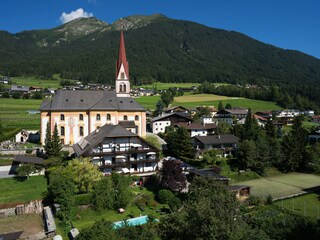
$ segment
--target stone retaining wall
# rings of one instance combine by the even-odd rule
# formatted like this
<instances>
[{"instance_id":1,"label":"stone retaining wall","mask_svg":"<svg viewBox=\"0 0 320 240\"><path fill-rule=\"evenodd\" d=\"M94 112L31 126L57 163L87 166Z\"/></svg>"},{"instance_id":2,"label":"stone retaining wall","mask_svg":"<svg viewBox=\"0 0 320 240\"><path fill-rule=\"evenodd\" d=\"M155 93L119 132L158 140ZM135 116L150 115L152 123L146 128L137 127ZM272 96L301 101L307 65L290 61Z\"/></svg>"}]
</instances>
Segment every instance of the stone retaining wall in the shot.
<instances>
[{"instance_id":1,"label":"stone retaining wall","mask_svg":"<svg viewBox=\"0 0 320 240\"><path fill-rule=\"evenodd\" d=\"M38 213L38 214L42 213L43 209L42 200L35 200L30 202L22 204L18 204L14 207L7 207L9 208L0 209L0 218L16 215L29 214L34 213Z\"/></svg>"}]
</instances>

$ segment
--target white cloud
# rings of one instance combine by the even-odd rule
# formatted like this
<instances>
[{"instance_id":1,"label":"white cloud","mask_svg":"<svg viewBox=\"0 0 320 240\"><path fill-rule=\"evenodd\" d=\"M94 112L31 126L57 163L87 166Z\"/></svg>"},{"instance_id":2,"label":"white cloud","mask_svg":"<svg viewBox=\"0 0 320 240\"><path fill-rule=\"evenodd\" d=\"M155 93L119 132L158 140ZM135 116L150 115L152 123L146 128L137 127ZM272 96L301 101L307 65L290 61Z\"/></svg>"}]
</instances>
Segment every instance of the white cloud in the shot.
<instances>
[{"instance_id":1,"label":"white cloud","mask_svg":"<svg viewBox=\"0 0 320 240\"><path fill-rule=\"evenodd\" d=\"M86 12L81 8L78 9L73 11L72 11L68 14L64 12L62 14L59 19L60 19L61 23L66 23L80 17L85 18L91 17L94 15L91 13Z\"/></svg>"}]
</instances>

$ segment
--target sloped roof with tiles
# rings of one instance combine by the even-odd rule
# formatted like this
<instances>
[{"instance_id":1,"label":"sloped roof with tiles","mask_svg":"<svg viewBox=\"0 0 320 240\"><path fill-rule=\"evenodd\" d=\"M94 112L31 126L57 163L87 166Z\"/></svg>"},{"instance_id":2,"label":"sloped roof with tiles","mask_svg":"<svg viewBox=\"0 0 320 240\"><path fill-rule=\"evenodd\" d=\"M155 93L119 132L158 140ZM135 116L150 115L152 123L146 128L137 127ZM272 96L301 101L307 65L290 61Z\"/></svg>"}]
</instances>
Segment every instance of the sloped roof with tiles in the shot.
<instances>
[{"instance_id":1,"label":"sloped roof with tiles","mask_svg":"<svg viewBox=\"0 0 320 240\"><path fill-rule=\"evenodd\" d=\"M121 64L123 64L125 73L126 73L128 79L129 77L129 66L126 58L126 54L124 40L123 31L121 31L120 36L120 42L118 58L116 65L116 77L118 76L121 66Z\"/></svg>"},{"instance_id":2,"label":"sloped roof with tiles","mask_svg":"<svg viewBox=\"0 0 320 240\"><path fill-rule=\"evenodd\" d=\"M115 91L95 91L79 90L75 91L71 90L59 90L55 96L51 100L43 102L40 108L41 111L56 111L89 110L104 110L129 111L145 111L145 109L131 97L117 97Z\"/></svg>"},{"instance_id":3,"label":"sloped roof with tiles","mask_svg":"<svg viewBox=\"0 0 320 240\"><path fill-rule=\"evenodd\" d=\"M130 137L137 137L139 136L135 134L130 131L119 125L105 125L100 128L97 129L81 140L77 143L73 145L73 148L76 154L79 156L86 152L90 149L98 144L103 141L104 138L109 138Z\"/></svg>"},{"instance_id":4,"label":"sloped roof with tiles","mask_svg":"<svg viewBox=\"0 0 320 240\"><path fill-rule=\"evenodd\" d=\"M193 137L196 139L200 142L204 144L231 144L238 143L240 139L237 137L233 135L229 134L225 135L216 135L200 136Z\"/></svg>"}]
</instances>

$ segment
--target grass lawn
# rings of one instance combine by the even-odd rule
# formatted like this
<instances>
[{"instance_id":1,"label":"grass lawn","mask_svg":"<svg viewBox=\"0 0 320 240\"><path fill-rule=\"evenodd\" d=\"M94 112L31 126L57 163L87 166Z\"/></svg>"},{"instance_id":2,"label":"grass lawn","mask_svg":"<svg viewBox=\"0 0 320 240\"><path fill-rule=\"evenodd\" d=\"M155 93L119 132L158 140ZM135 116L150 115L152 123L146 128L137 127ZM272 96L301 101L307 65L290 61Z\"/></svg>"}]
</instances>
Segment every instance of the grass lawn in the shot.
<instances>
[{"instance_id":1,"label":"grass lawn","mask_svg":"<svg viewBox=\"0 0 320 240\"><path fill-rule=\"evenodd\" d=\"M304 127L308 129L312 127L318 127L320 124L318 123L311 122L307 121L303 121L302 124Z\"/></svg>"},{"instance_id":2,"label":"grass lawn","mask_svg":"<svg viewBox=\"0 0 320 240\"><path fill-rule=\"evenodd\" d=\"M39 110L42 100L26 99L8 99L0 98L0 119L5 129L12 129L16 128L21 129L36 130L40 128L40 114L28 114L27 111L30 110Z\"/></svg>"},{"instance_id":3,"label":"grass lawn","mask_svg":"<svg viewBox=\"0 0 320 240\"><path fill-rule=\"evenodd\" d=\"M227 159L223 159L221 162L220 166L221 168L221 172L220 174L230 179L229 184L252 180L261 178L261 176L256 173L252 171L239 174L239 172L238 171L234 171L229 167L231 166L227 163Z\"/></svg>"},{"instance_id":4,"label":"grass lawn","mask_svg":"<svg viewBox=\"0 0 320 240\"><path fill-rule=\"evenodd\" d=\"M298 173L292 173L288 174L277 175L272 177L270 177L257 179L248 181L240 182L241 185L246 185L251 186L251 194L259 197L266 198L269 194L275 199L295 194L302 193L308 193L308 189L311 188L320 186L320 176L310 174Z\"/></svg>"},{"instance_id":5,"label":"grass lawn","mask_svg":"<svg viewBox=\"0 0 320 240\"><path fill-rule=\"evenodd\" d=\"M315 219L320 219L320 192L315 192L317 193L312 193L297 197L289 199L284 200L280 200L273 203L276 204L276 205L293 211L296 213L301 214L301 215L311 217Z\"/></svg>"},{"instance_id":6,"label":"grass lawn","mask_svg":"<svg viewBox=\"0 0 320 240\"><path fill-rule=\"evenodd\" d=\"M170 88L179 87L185 88L189 88L193 86L198 86L201 84L199 83L166 83L159 82L151 84L146 84L138 86L134 86L133 88L139 88L152 89L161 90Z\"/></svg>"},{"instance_id":7,"label":"grass lawn","mask_svg":"<svg viewBox=\"0 0 320 240\"><path fill-rule=\"evenodd\" d=\"M229 97L210 94L197 94L195 95L191 95L176 97L172 105L179 105L190 108L194 108L197 106L214 106L217 108L220 101L225 105L229 103L234 107L251 108L252 112L267 110L276 110L283 109L274 102L257 100L243 98Z\"/></svg>"},{"instance_id":8,"label":"grass lawn","mask_svg":"<svg viewBox=\"0 0 320 240\"><path fill-rule=\"evenodd\" d=\"M7 166L12 164L13 160L14 159L6 158L0 158L0 166Z\"/></svg>"},{"instance_id":9,"label":"grass lawn","mask_svg":"<svg viewBox=\"0 0 320 240\"><path fill-rule=\"evenodd\" d=\"M60 81L51 79L50 80L46 79L40 79L33 77L13 77L12 79L11 77L12 84L27 86L33 86L45 88L54 88L56 89L60 87Z\"/></svg>"},{"instance_id":10,"label":"grass lawn","mask_svg":"<svg viewBox=\"0 0 320 240\"><path fill-rule=\"evenodd\" d=\"M14 178L0 178L0 203L25 202L32 200L43 199L43 194L47 189L47 182L44 176L31 176L29 180L21 181Z\"/></svg>"},{"instance_id":11,"label":"grass lawn","mask_svg":"<svg viewBox=\"0 0 320 240\"><path fill-rule=\"evenodd\" d=\"M132 200L128 207L125 208L125 213L121 214L118 213L114 210L103 210L99 212L95 211L91 209L84 210L78 209L76 217L72 222L74 226L81 230L89 227L93 225L97 221L102 220L100 219L105 219L111 222L119 221L127 219L133 217L131 216L138 217L141 215L151 215L159 219L163 216L154 210L168 207L168 204L161 204L157 203L156 207L144 207L144 211L142 211L134 204L134 199L141 195L150 195L154 200L154 196L153 192L149 191L145 188L141 191L139 187L134 187L129 189L132 192L133 196Z\"/></svg>"}]
</instances>

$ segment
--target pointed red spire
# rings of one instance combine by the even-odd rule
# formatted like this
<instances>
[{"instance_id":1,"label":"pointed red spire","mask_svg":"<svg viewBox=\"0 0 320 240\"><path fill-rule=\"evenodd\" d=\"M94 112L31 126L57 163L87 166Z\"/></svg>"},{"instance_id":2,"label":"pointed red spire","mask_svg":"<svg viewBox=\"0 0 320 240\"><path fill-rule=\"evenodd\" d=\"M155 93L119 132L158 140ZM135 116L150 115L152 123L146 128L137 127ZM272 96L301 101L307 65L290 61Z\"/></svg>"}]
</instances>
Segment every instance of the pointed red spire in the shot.
<instances>
[{"instance_id":1,"label":"pointed red spire","mask_svg":"<svg viewBox=\"0 0 320 240\"><path fill-rule=\"evenodd\" d=\"M123 31L121 31L120 34L120 44L119 49L118 60L116 66L116 76L117 78L121 67L121 64L123 64L125 72L127 76L128 79L129 77L129 66L126 57L125 45L124 40Z\"/></svg>"}]
</instances>

